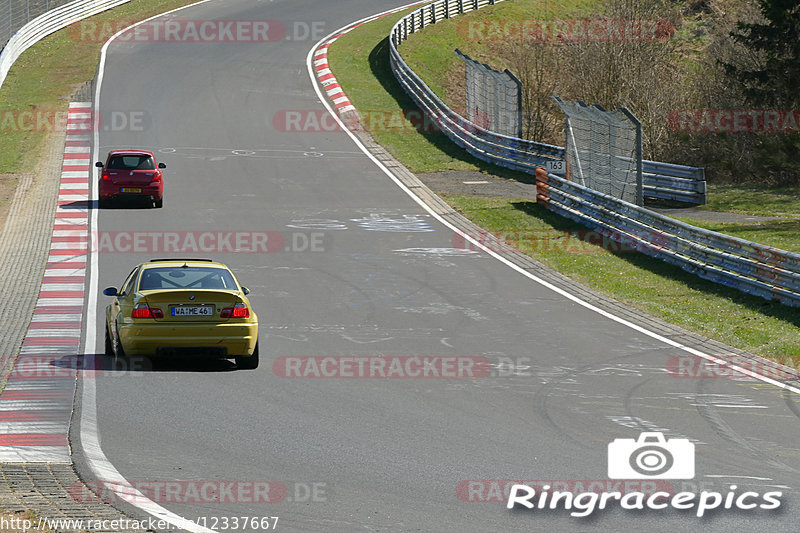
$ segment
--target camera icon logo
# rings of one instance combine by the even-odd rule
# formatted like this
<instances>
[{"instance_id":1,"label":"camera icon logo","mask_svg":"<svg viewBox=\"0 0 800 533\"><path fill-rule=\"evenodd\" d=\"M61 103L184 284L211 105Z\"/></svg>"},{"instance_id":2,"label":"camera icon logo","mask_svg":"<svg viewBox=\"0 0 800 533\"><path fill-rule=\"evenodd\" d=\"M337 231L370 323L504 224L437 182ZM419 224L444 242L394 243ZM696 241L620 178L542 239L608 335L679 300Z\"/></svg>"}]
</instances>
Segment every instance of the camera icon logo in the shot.
<instances>
[{"instance_id":1,"label":"camera icon logo","mask_svg":"<svg viewBox=\"0 0 800 533\"><path fill-rule=\"evenodd\" d=\"M693 479L695 474L695 445L687 439L665 439L663 433L657 432L641 432L638 439L616 439L608 445L608 474L610 479Z\"/></svg>"}]
</instances>

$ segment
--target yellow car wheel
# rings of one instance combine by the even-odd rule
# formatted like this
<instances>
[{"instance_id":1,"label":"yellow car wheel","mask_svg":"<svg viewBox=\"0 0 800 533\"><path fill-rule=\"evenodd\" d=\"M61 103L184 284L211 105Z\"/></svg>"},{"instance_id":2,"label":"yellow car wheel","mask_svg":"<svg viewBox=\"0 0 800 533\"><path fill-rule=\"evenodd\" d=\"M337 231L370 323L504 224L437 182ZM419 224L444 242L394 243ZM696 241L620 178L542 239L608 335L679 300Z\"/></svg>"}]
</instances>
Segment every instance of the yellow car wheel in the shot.
<instances>
[{"instance_id":1,"label":"yellow car wheel","mask_svg":"<svg viewBox=\"0 0 800 533\"><path fill-rule=\"evenodd\" d=\"M249 356L236 356L235 359L237 367L244 369L254 369L258 367L259 361L259 352L258 341L255 346L253 354Z\"/></svg>"}]
</instances>

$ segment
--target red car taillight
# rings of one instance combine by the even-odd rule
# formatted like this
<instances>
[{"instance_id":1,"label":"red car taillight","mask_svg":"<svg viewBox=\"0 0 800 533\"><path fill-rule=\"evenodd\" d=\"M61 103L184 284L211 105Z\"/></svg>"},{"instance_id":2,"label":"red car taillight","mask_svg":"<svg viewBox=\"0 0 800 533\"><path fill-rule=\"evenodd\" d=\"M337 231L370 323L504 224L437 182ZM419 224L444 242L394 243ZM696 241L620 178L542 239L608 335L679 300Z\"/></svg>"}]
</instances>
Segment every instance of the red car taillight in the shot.
<instances>
[{"instance_id":1,"label":"red car taillight","mask_svg":"<svg viewBox=\"0 0 800 533\"><path fill-rule=\"evenodd\" d=\"M250 314L249 309L244 303L238 303L232 308L223 308L220 314L221 318L249 318Z\"/></svg>"},{"instance_id":2,"label":"red car taillight","mask_svg":"<svg viewBox=\"0 0 800 533\"><path fill-rule=\"evenodd\" d=\"M154 182L158 182L162 181L162 173L159 171L155 171L157 172L153 175L152 180Z\"/></svg>"},{"instance_id":3,"label":"red car taillight","mask_svg":"<svg viewBox=\"0 0 800 533\"><path fill-rule=\"evenodd\" d=\"M132 313L132 318L163 318L163 313L161 309L157 308L150 308L147 303L138 303L135 307Z\"/></svg>"},{"instance_id":4,"label":"red car taillight","mask_svg":"<svg viewBox=\"0 0 800 533\"><path fill-rule=\"evenodd\" d=\"M102 180L105 181L111 181L111 179L108 171L103 171L102 174Z\"/></svg>"}]
</instances>

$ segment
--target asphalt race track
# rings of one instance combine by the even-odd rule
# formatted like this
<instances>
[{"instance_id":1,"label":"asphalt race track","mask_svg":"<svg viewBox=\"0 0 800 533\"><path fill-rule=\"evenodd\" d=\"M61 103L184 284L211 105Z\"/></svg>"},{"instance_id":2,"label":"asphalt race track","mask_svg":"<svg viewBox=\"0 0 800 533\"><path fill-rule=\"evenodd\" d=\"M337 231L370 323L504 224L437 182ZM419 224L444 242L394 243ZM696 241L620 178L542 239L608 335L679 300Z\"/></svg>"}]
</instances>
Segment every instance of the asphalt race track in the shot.
<instances>
[{"instance_id":1,"label":"asphalt race track","mask_svg":"<svg viewBox=\"0 0 800 533\"><path fill-rule=\"evenodd\" d=\"M280 20L293 30L295 21L325 29L317 38L260 43L137 42L116 40L109 47L100 101L100 114L144 117L138 127L109 128L100 133L99 152L128 147L152 149L166 165L164 209L129 206L99 211L97 232L119 232L279 232L286 241L273 253L185 253L225 261L248 289L260 319L261 366L254 371L239 371L229 362L171 363L102 373L96 377L97 421L102 451L121 474L131 482L263 481L287 487L281 502L194 503L166 497L157 503L187 519L241 516L279 516L279 531L796 531L800 477L798 406L795 394L753 379L676 379L664 367L686 353L593 312L528 279L483 252L454 253L453 234L400 189L342 132L283 132L273 127L273 115L288 110L324 111L306 71L305 56L319 38L356 19L401 5L394 1L215 0L167 16L177 20ZM616 438L636 438L640 431L662 431L669 438L688 438L696 443L696 473L692 481L671 481L674 491L727 491L783 492L780 510L719 510L699 519L694 511L605 509L587 518L572 518L566 510L507 510L503 499L481 503L484 491L463 491L469 480L543 480L568 482L608 479L606 446ZM490 375L471 379L289 379L275 375L274 360L302 356L437 356L482 357L494 364ZM181 255L160 250L100 249L97 264L98 287L119 286L135 264L152 257ZM71 439L76 466L83 480L97 480L84 460L79 428L73 425ZM95 354L102 354L104 296L97 303ZM141 509L123 502L120 507L135 517L147 517ZM513 371L496 363L514 361Z\"/></svg>"}]
</instances>

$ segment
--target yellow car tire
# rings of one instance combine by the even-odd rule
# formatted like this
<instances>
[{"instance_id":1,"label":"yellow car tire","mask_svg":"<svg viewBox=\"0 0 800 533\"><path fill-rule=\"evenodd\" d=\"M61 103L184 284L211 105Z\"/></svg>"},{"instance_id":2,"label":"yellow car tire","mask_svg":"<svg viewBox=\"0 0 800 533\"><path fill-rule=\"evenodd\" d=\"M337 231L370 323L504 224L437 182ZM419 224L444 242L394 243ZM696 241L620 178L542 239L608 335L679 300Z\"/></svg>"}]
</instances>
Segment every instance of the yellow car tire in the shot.
<instances>
[{"instance_id":1,"label":"yellow car tire","mask_svg":"<svg viewBox=\"0 0 800 533\"><path fill-rule=\"evenodd\" d=\"M259 363L259 351L258 342L257 342L252 355L248 356L236 356L235 359L237 367L241 369L254 369L258 367Z\"/></svg>"}]
</instances>

